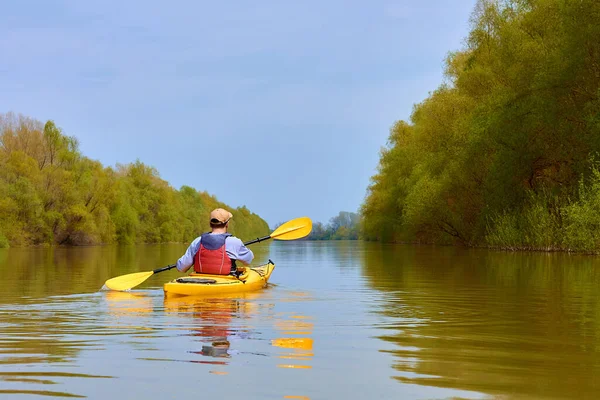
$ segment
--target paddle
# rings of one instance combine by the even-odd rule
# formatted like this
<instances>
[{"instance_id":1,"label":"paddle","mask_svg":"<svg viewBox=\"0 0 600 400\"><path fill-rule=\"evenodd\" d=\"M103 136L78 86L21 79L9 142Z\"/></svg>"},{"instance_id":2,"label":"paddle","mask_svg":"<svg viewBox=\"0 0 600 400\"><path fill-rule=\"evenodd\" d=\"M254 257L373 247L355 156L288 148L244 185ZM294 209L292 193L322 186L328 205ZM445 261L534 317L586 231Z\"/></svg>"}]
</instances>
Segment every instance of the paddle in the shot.
<instances>
[{"instance_id":1,"label":"paddle","mask_svg":"<svg viewBox=\"0 0 600 400\"><path fill-rule=\"evenodd\" d=\"M293 240L302 238L308 235L312 229L312 221L307 217L302 217L284 223L269 235L264 237L255 239L244 243L244 245L248 245L264 241L269 239L286 240ZM169 270L176 267L176 264L166 266L150 271L133 273L112 278L105 282L105 286L110 289L119 291L128 290L142 283L154 274Z\"/></svg>"},{"instance_id":2,"label":"paddle","mask_svg":"<svg viewBox=\"0 0 600 400\"><path fill-rule=\"evenodd\" d=\"M252 240L243 244L247 245L271 239L284 240L295 240L306 236L312 231L312 221L307 217L302 217L286 222L280 226L268 236Z\"/></svg>"}]
</instances>

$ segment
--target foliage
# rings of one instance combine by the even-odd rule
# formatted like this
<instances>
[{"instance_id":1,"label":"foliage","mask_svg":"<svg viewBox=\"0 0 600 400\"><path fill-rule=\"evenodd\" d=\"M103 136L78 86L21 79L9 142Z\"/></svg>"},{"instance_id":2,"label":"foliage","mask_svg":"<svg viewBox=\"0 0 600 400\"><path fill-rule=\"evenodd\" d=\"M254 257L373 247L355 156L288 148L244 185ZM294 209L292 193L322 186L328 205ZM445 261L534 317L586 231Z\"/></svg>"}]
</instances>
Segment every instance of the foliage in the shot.
<instances>
[{"instance_id":1,"label":"foliage","mask_svg":"<svg viewBox=\"0 0 600 400\"><path fill-rule=\"evenodd\" d=\"M77 139L65 135L52 121L42 123L27 117L10 114L0 115L0 247L12 245L65 244L75 245L109 243L137 243L188 242L201 233L209 230L208 215L211 209L218 207L230 208L207 193L185 186L176 191L160 177L157 170L138 161L127 165L117 165L115 169L85 157L79 152ZM269 231L266 222L245 207L233 209L232 233L251 237L265 234Z\"/></svg>"},{"instance_id":2,"label":"foliage","mask_svg":"<svg viewBox=\"0 0 600 400\"><path fill-rule=\"evenodd\" d=\"M582 179L579 189L579 200L563 208L564 226L563 245L567 248L573 250L588 251L597 251L600 247L600 173L597 167L593 167L589 184L586 184Z\"/></svg>"},{"instance_id":3,"label":"foliage","mask_svg":"<svg viewBox=\"0 0 600 400\"><path fill-rule=\"evenodd\" d=\"M0 248L6 248L10 247L9 241L8 240L1 231L0 233Z\"/></svg>"},{"instance_id":4,"label":"foliage","mask_svg":"<svg viewBox=\"0 0 600 400\"><path fill-rule=\"evenodd\" d=\"M472 17L472 28L463 50L450 54L446 61L446 81L423 102L415 106L409 122L399 121L392 127L386 147L382 149L378 173L373 177L361 210L361 233L367 240L455 243L477 246L484 245L512 248L590 250L600 244L590 232L596 221L593 182L594 168L590 162L590 155L600 151L600 40L600 2L592 0L479 0Z\"/></svg>"},{"instance_id":5,"label":"foliage","mask_svg":"<svg viewBox=\"0 0 600 400\"><path fill-rule=\"evenodd\" d=\"M311 232L307 238L307 240L355 240L359 238L358 232L359 222L359 215L355 213L342 211L336 216L331 218L328 225L324 226L320 221L314 224Z\"/></svg>"}]
</instances>

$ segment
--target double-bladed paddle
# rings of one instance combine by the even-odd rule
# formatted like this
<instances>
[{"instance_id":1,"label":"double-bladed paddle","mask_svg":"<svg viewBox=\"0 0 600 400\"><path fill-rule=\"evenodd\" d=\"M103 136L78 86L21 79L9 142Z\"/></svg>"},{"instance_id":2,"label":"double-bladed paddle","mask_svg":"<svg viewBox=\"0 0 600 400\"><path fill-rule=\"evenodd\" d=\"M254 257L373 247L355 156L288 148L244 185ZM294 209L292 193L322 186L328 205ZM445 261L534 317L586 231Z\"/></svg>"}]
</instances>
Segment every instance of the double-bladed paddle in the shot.
<instances>
[{"instance_id":1,"label":"double-bladed paddle","mask_svg":"<svg viewBox=\"0 0 600 400\"><path fill-rule=\"evenodd\" d=\"M312 221L307 217L302 217L287 222L281 225L269 235L264 237L255 239L244 243L244 245L248 245L264 241L269 239L286 240L294 240L302 238L308 235L312 229ZM142 283L154 274L169 270L176 267L176 264L166 266L150 271L133 273L112 278L105 282L105 286L110 289L120 291L128 290Z\"/></svg>"}]
</instances>

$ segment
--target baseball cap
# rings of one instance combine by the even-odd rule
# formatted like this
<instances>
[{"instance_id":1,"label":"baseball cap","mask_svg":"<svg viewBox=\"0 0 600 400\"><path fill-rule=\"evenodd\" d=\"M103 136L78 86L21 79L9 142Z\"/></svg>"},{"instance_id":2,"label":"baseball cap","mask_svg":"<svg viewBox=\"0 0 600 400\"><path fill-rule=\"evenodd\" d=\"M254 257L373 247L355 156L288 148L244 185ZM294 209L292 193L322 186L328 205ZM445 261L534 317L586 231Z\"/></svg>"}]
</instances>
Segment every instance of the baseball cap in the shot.
<instances>
[{"instance_id":1,"label":"baseball cap","mask_svg":"<svg viewBox=\"0 0 600 400\"><path fill-rule=\"evenodd\" d=\"M224 224L228 222L233 216L231 213L221 208L217 208L210 213L210 222L216 224Z\"/></svg>"}]
</instances>

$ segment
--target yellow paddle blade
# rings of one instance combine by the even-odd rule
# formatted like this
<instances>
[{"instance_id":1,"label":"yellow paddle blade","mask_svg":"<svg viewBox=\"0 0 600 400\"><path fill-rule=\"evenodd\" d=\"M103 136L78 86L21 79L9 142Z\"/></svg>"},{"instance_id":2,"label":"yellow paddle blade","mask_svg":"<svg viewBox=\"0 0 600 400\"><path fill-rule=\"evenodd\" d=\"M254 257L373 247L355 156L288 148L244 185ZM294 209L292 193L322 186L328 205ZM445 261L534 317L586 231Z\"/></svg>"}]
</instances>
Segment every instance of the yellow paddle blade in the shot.
<instances>
[{"instance_id":1,"label":"yellow paddle blade","mask_svg":"<svg viewBox=\"0 0 600 400\"><path fill-rule=\"evenodd\" d=\"M124 290L128 290L140 284L154 274L153 270L148 272L143 272L133 273L109 279L105 282L105 286L112 290L122 291Z\"/></svg>"},{"instance_id":2,"label":"yellow paddle blade","mask_svg":"<svg viewBox=\"0 0 600 400\"><path fill-rule=\"evenodd\" d=\"M311 232L312 228L312 221L307 217L302 217L287 222L282 225L275 230L270 236L271 238L279 240L293 240L302 238L306 236Z\"/></svg>"}]
</instances>

